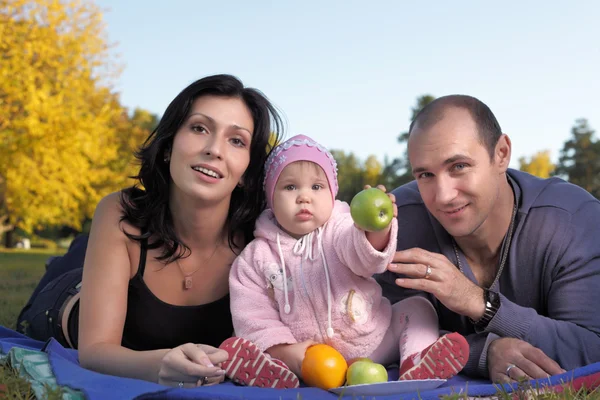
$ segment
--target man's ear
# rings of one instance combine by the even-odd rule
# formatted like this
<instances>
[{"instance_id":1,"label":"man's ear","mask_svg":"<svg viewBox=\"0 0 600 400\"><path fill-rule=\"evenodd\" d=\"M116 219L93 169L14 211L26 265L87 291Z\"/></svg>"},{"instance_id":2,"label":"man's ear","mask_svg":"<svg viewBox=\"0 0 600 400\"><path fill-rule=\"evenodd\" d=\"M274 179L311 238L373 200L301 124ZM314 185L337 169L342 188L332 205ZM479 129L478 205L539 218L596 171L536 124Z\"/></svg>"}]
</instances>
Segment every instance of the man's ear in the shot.
<instances>
[{"instance_id":1,"label":"man's ear","mask_svg":"<svg viewBox=\"0 0 600 400\"><path fill-rule=\"evenodd\" d=\"M512 144L510 139L507 134L502 134L497 143L495 147L494 160L501 173L505 173L509 166L511 157L511 152Z\"/></svg>"}]
</instances>

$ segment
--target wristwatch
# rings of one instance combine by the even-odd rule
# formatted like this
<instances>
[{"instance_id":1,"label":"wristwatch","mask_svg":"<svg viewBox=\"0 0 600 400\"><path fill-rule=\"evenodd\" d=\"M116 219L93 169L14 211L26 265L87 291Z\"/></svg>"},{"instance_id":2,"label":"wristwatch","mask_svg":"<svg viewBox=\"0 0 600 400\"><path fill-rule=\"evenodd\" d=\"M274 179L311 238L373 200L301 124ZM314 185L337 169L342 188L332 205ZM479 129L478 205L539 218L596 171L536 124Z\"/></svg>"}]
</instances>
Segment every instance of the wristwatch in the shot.
<instances>
[{"instance_id":1,"label":"wristwatch","mask_svg":"<svg viewBox=\"0 0 600 400\"><path fill-rule=\"evenodd\" d=\"M477 321L471 320L476 330L480 332L485 330L497 312L500 307L500 295L496 292L487 289L483 289L483 297L485 305L484 315Z\"/></svg>"}]
</instances>

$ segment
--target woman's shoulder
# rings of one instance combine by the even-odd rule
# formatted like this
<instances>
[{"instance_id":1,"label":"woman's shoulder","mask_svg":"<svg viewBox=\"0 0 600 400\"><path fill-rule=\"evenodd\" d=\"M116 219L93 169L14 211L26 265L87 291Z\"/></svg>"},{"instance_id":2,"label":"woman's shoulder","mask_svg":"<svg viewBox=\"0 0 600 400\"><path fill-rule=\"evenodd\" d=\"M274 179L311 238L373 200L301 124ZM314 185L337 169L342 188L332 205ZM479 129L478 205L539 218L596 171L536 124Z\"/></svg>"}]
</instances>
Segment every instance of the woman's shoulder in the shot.
<instances>
[{"instance_id":1,"label":"woman's shoulder","mask_svg":"<svg viewBox=\"0 0 600 400\"><path fill-rule=\"evenodd\" d=\"M126 191L117 191L119 192L114 192L107 195L100 200L96 208L93 219L96 223L109 226L116 230L122 232L124 227L129 233L136 235L139 234L139 229L135 227L123 220L124 211L123 206L123 202L129 200L129 193Z\"/></svg>"},{"instance_id":2,"label":"woman's shoulder","mask_svg":"<svg viewBox=\"0 0 600 400\"><path fill-rule=\"evenodd\" d=\"M95 220L99 218L104 220L108 219L112 221L116 221L120 220L123 213L122 200L123 192L114 192L107 195L100 200L97 205L94 215Z\"/></svg>"}]
</instances>

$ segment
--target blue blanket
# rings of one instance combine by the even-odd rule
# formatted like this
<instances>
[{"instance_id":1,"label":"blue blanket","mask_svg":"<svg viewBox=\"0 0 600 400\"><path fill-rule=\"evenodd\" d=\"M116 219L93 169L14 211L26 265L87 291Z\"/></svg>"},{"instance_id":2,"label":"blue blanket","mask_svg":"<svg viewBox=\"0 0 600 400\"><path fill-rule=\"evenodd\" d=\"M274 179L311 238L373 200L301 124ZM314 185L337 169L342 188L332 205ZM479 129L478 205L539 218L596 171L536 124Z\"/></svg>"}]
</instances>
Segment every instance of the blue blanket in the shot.
<instances>
[{"instance_id":1,"label":"blue blanket","mask_svg":"<svg viewBox=\"0 0 600 400\"><path fill-rule=\"evenodd\" d=\"M30 339L14 331L0 326L0 354L6 354L13 346L46 352L58 384L82 391L89 400L112 399L234 399L238 400L279 399L298 400L298 398L324 400L349 399L353 396L340 396L320 389L304 387L297 389L278 390L237 386L231 383L225 383L209 387L201 387L194 389L177 389L139 380L110 376L87 370L79 366L76 350L66 349L53 339L45 343ZM436 389L417 393L405 393L401 395L369 397L377 400L418 399L438 399L442 395L449 395L453 393L466 393L470 396L483 396L496 394L499 388L488 381L467 380L464 376L457 376ZM565 382L572 382L576 389L585 383L588 388L600 386L600 362L559 375L531 382L532 387L552 386L560 386ZM504 384L504 390L511 391L512 387Z\"/></svg>"}]
</instances>

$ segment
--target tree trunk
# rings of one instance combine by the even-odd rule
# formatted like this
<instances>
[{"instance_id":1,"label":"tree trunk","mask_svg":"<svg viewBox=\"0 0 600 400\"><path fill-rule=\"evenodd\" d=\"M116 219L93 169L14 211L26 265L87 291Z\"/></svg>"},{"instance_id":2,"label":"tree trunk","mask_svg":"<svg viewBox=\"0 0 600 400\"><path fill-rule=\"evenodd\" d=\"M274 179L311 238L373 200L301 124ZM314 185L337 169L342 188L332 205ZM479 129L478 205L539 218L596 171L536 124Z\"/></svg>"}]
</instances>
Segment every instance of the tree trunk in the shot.
<instances>
[{"instance_id":1,"label":"tree trunk","mask_svg":"<svg viewBox=\"0 0 600 400\"><path fill-rule=\"evenodd\" d=\"M5 248L10 248L14 247L14 233L15 229L13 227L13 229L5 231L5 233L4 244Z\"/></svg>"},{"instance_id":2,"label":"tree trunk","mask_svg":"<svg viewBox=\"0 0 600 400\"><path fill-rule=\"evenodd\" d=\"M13 225L9 223L8 215L0 216L0 240L5 233L4 241L4 245L7 249L13 246L14 236L13 234L15 229Z\"/></svg>"}]
</instances>

